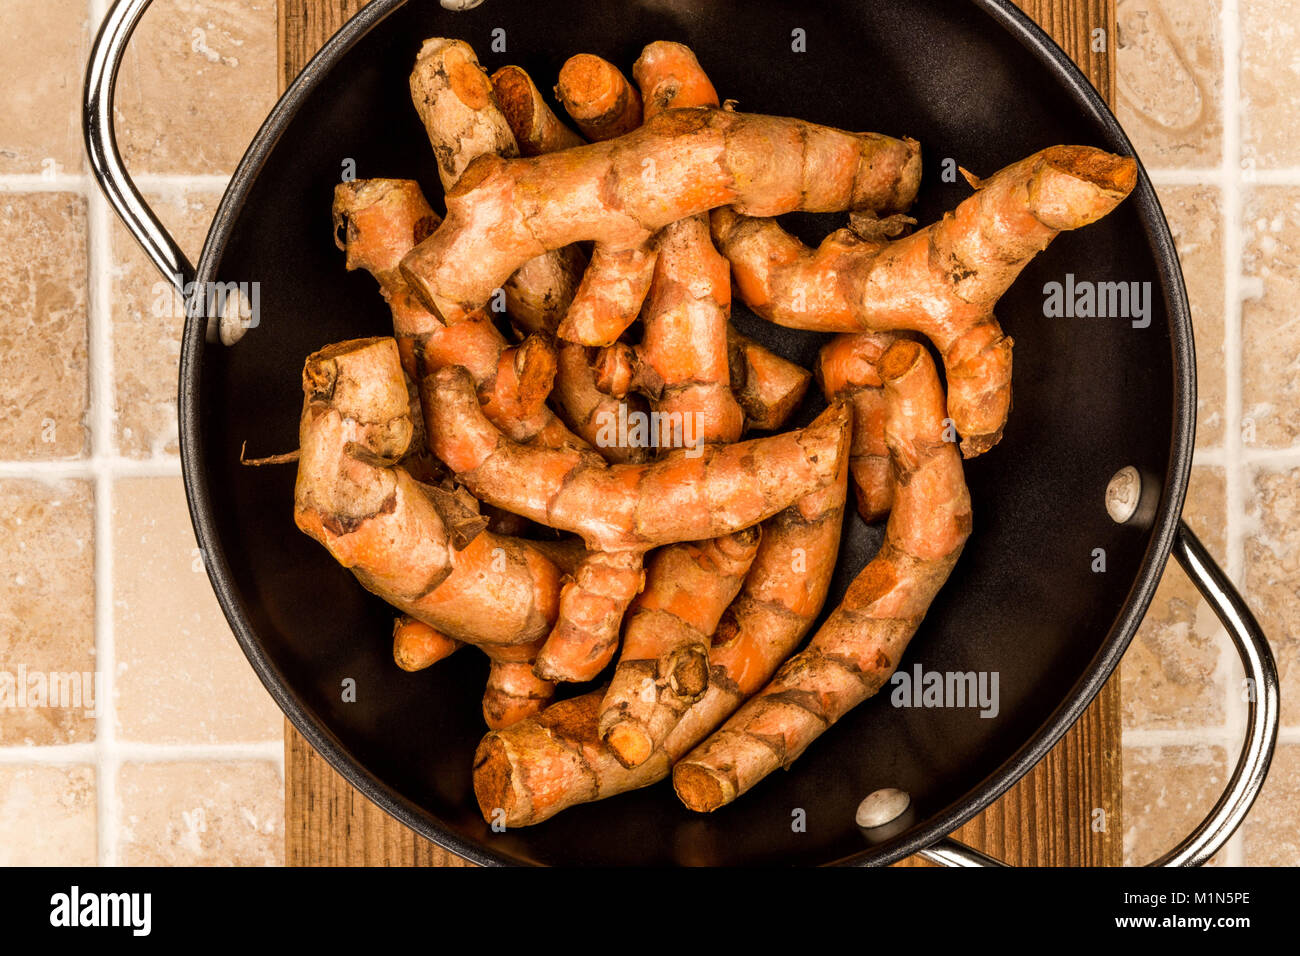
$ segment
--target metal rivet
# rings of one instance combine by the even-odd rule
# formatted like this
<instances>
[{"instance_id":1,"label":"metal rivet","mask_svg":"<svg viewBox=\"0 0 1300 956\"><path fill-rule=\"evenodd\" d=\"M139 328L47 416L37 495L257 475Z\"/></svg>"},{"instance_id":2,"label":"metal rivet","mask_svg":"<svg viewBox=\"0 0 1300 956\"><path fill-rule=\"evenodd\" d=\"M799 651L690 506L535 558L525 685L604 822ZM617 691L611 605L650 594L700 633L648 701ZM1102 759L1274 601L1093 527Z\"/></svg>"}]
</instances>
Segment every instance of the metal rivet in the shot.
<instances>
[{"instance_id":1,"label":"metal rivet","mask_svg":"<svg viewBox=\"0 0 1300 956\"><path fill-rule=\"evenodd\" d=\"M859 805L855 818L857 825L864 828L873 828L882 826L895 820L905 812L910 804L910 797L907 792L893 788L882 788L868 795Z\"/></svg>"},{"instance_id":2,"label":"metal rivet","mask_svg":"<svg viewBox=\"0 0 1300 956\"><path fill-rule=\"evenodd\" d=\"M440 5L449 11L458 12L469 10L474 8L482 4L485 0L440 0Z\"/></svg>"},{"instance_id":3,"label":"metal rivet","mask_svg":"<svg viewBox=\"0 0 1300 956\"><path fill-rule=\"evenodd\" d=\"M1141 477L1134 466L1126 466L1115 473L1108 483L1105 494L1105 504L1107 512L1114 521L1121 524L1127 522L1137 510L1141 492Z\"/></svg>"}]
</instances>

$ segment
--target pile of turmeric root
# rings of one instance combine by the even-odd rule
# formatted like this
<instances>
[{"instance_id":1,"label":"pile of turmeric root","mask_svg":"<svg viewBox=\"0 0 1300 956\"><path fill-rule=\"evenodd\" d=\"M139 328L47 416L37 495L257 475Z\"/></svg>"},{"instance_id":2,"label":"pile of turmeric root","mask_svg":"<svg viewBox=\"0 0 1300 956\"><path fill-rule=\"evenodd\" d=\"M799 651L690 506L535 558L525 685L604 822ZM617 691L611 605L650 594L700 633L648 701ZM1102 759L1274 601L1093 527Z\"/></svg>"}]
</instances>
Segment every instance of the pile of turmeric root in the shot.
<instances>
[{"instance_id":1,"label":"pile of turmeric root","mask_svg":"<svg viewBox=\"0 0 1300 956\"><path fill-rule=\"evenodd\" d=\"M794 760L821 734L886 682L957 560L972 526L962 462L997 444L1010 407L1012 344L992 314L1000 295L1059 232L1086 226L1110 212L1136 185L1135 162L1088 147L1053 146L982 179L966 174L974 193L939 221L918 230L907 214L921 181L917 142L737 111L719 97L691 50L670 41L647 45L627 79L611 62L583 53L564 63L554 92L572 124L562 121L524 70L508 65L489 76L464 41L430 38L420 51L409 88L436 158L447 211L440 217L413 180L344 181L333 195L335 237L349 268L370 272L391 309L394 335L331 344L305 361L295 523L397 611L392 653L399 668L416 672L471 644L491 661L482 710L489 729L475 755L474 788L485 819L512 827L536 824L566 808L671 778L682 803L696 811L717 810ZM886 520L883 545L805 646L799 647L822 611L837 555L850 483L863 520ZM831 334L812 373L742 336L729 322L733 290L758 317L792 328ZM847 224L812 250L787 233L774 217L796 211L845 213ZM786 428L814 378L828 405L806 428ZM599 681L599 685L552 703L559 684ZM943 363L945 387L925 338Z\"/></svg>"}]
</instances>

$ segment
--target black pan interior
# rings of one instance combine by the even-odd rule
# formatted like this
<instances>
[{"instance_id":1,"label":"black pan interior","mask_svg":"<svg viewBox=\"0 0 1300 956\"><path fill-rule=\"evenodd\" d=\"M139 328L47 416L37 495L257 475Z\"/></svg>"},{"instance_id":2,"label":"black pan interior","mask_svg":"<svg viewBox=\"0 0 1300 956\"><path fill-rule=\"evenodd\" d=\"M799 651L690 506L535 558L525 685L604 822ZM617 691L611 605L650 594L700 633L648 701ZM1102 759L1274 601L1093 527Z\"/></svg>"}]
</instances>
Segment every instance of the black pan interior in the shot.
<instances>
[{"instance_id":1,"label":"black pan interior","mask_svg":"<svg viewBox=\"0 0 1300 956\"><path fill-rule=\"evenodd\" d=\"M594 51L629 69L645 42L670 38L693 46L722 96L738 99L742 110L792 115L843 128L912 135L926 150L924 185L915 213L924 224L969 195L965 183L943 181L945 159L984 175L1051 143L1083 143L1129 151L1120 133L1086 111L1050 68L977 5L935 0L824 3L652 0L621 4L490 0L472 12L450 13L430 1L400 7L362 38L303 100L282 134L265 130L228 196L200 267L205 277L261 282L260 325L235 347L207 346L189 329L182 386L187 474L195 516L223 605L264 682L313 739L368 792L427 835L479 859L572 864L799 864L892 859L914 844L927 825L973 813L970 795L983 785L982 800L1010 781L1005 765L1044 749L1045 739L1024 750L1075 690L1093 690L1129 635L1116 622L1143 609L1156 555L1155 499L1177 510L1184 489L1176 405L1187 406L1179 315L1182 283L1153 250L1166 233L1148 186L1098 226L1060 237L1025 273L1000 305L999 318L1016 341L1015 406L1002 444L966 467L976 514L970 545L906 654L904 669L995 672L999 682L999 713L987 720L972 709L898 708L882 693L831 730L787 773L778 773L733 805L705 819L682 809L667 785L569 811L539 827L494 834L479 817L470 788L470 756L483 730L478 706L485 666L479 655L462 653L417 676L399 673L389 658L390 611L292 525L292 468L240 468L240 446L257 456L295 448L303 358L337 339L389 333L389 317L369 275L347 272L331 238L330 193L349 162L359 176L415 177L437 207L442 201L432 158L407 96L407 75L422 39L438 34L466 38L489 69L518 62L546 87L571 53ZM1126 320L1044 318L1043 285L1068 273L1094 281L1150 282L1155 291L1151 327L1136 330ZM859 799L882 786L900 787L912 794L916 825L889 841L873 845L852 822ZM1128 464L1146 477L1146 516L1121 528L1108 519L1101 498L1109 476ZM809 363L822 339L765 325L737 305L736 323L782 353ZM879 544L879 530L851 519L829 607ZM811 241L841 223L840 217L791 217L790 226ZM342 702L342 681L356 681L356 702ZM1105 549L1106 571L1093 572L1095 549Z\"/></svg>"}]
</instances>

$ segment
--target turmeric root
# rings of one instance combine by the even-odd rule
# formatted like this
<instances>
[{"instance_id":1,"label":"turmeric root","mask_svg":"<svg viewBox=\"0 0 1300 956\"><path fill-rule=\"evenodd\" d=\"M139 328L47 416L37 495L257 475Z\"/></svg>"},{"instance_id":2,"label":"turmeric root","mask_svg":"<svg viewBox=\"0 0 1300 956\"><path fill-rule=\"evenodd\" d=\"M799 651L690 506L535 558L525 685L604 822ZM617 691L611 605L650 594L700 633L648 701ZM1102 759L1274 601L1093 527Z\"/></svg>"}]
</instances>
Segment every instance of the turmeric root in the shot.
<instances>
[{"instance_id":1,"label":"turmeric root","mask_svg":"<svg viewBox=\"0 0 1300 956\"><path fill-rule=\"evenodd\" d=\"M458 182L469 164L482 155L515 158L520 152L513 133L490 82L469 45L458 39L432 38L424 42L410 78L411 97L433 148L444 190L449 190ZM574 295L584 260L577 249L559 249L517 263L517 269L496 284L502 288L507 312L524 330L554 332ZM464 313L439 313L439 320L450 325L475 312L467 309Z\"/></svg>"},{"instance_id":2,"label":"turmeric root","mask_svg":"<svg viewBox=\"0 0 1300 956\"><path fill-rule=\"evenodd\" d=\"M817 368L820 384L828 400L844 398L852 408L853 432L849 458L859 513L866 522L874 522L890 511L893 495L889 451L885 441L886 404L883 385L877 366L886 351L899 337L894 333L862 333L839 335L821 349Z\"/></svg>"},{"instance_id":3,"label":"turmeric root","mask_svg":"<svg viewBox=\"0 0 1300 956\"><path fill-rule=\"evenodd\" d=\"M652 237L629 247L617 249L597 243L593 249L589 263L570 305L558 327L558 334L562 339L588 345L603 346L611 344L635 321L651 285L658 256L657 241Z\"/></svg>"},{"instance_id":4,"label":"turmeric root","mask_svg":"<svg viewBox=\"0 0 1300 956\"><path fill-rule=\"evenodd\" d=\"M462 642L448 637L427 624L406 615L400 615L394 620L393 641L393 654L395 663L403 670L410 672L422 670L447 657L462 646Z\"/></svg>"},{"instance_id":5,"label":"turmeric root","mask_svg":"<svg viewBox=\"0 0 1300 956\"><path fill-rule=\"evenodd\" d=\"M690 549L673 549L653 562L648 590L642 594L625 630L621 654L601 711L597 729L620 761L631 767L643 762L661 744L686 708L703 694L708 685L708 639L753 558L758 536L741 533L707 541ZM696 443L731 443L740 438L744 416L730 388L727 334L730 304L729 268L713 247L706 215L702 214L667 225L657 236L659 253L645 310L643 342L635 349L643 383L650 381L651 408L660 415L692 422ZM647 119L664 108L717 107L717 95L691 51L678 43L655 43L645 48L633 71L647 104ZM668 601L674 587L694 596L694 617L676 613Z\"/></svg>"},{"instance_id":6,"label":"turmeric root","mask_svg":"<svg viewBox=\"0 0 1300 956\"><path fill-rule=\"evenodd\" d=\"M411 98L429 137L444 189L449 189L458 182L469 164L480 155L518 156L518 146L506 119L498 106L492 85L469 44L457 39L435 37L424 41L410 77Z\"/></svg>"},{"instance_id":7,"label":"turmeric root","mask_svg":"<svg viewBox=\"0 0 1300 956\"><path fill-rule=\"evenodd\" d=\"M626 415L645 411L648 407L639 395L618 394L610 395L598 387L598 378L593 368L591 350L584 346L569 342L559 342L553 394L562 417L569 428L594 448L608 461L615 463L640 463L648 457L645 445L621 443L601 439L609 422L618 422L620 404L627 403Z\"/></svg>"},{"instance_id":8,"label":"turmeric root","mask_svg":"<svg viewBox=\"0 0 1300 956\"><path fill-rule=\"evenodd\" d=\"M633 75L641 94L644 116L648 119L667 109L718 106L719 98L710 80L701 67L694 53L685 45L669 41L658 41L647 44L633 67Z\"/></svg>"},{"instance_id":9,"label":"turmeric root","mask_svg":"<svg viewBox=\"0 0 1300 956\"><path fill-rule=\"evenodd\" d=\"M706 213L668 224L657 236L658 255L644 312L644 335L636 351L639 387L650 396L652 409L665 415L691 416L698 439L708 442L735 442L745 426L743 413L731 391L727 334L731 301L729 266L713 247ZM692 52L681 44L660 41L646 46L633 69L645 103L647 120L668 108L718 107L717 93Z\"/></svg>"},{"instance_id":10,"label":"turmeric root","mask_svg":"<svg viewBox=\"0 0 1300 956\"><path fill-rule=\"evenodd\" d=\"M760 538L758 527L698 543L671 546L656 552L648 565L645 588L628 610L619 662L601 707L597 730L621 763L631 768L645 761L663 742L688 707L700 699L708 688L710 638L725 610L737 594L755 556Z\"/></svg>"},{"instance_id":11,"label":"turmeric root","mask_svg":"<svg viewBox=\"0 0 1300 956\"><path fill-rule=\"evenodd\" d=\"M570 429L612 462L632 462L645 460L645 448L616 444L598 444L596 440L601 421L618 413L618 403L596 389L588 350L579 345L561 341L558 347L556 372L553 393L561 416ZM538 155L581 144L582 140L562 125L547 106L527 73L518 67L505 67L492 76L501 107L525 155ZM575 247L567 247L564 251L574 261L585 262ZM575 300L574 290L569 288L566 304L571 307ZM548 257L538 257L522 268L529 269L533 264L546 261ZM577 298L578 311L592 306ZM555 333L557 326L553 324L543 330Z\"/></svg>"},{"instance_id":12,"label":"turmeric root","mask_svg":"<svg viewBox=\"0 0 1300 956\"><path fill-rule=\"evenodd\" d=\"M934 365L921 344L907 340L894 343L878 364L887 403L886 436L897 478L894 501L881 550L851 584L843 600L803 651L788 660L760 693L745 704L716 732L677 764L673 772L674 786L683 804L696 811L710 811L731 802L778 767L789 767L819 735L860 702L873 695L889 677L933 599L955 565L971 527L970 501L957 448L943 439L944 397Z\"/></svg>"},{"instance_id":13,"label":"turmeric root","mask_svg":"<svg viewBox=\"0 0 1300 956\"><path fill-rule=\"evenodd\" d=\"M533 672L533 665L541 645L541 641L520 645L487 645L482 648L491 661L482 707L485 722L490 730L503 729L540 712L554 695L555 684L537 678Z\"/></svg>"},{"instance_id":14,"label":"turmeric root","mask_svg":"<svg viewBox=\"0 0 1300 956\"><path fill-rule=\"evenodd\" d=\"M884 214L911 203L919 182L920 161L917 144L874 134L851 134L794 120L707 109L666 111L624 137L525 160L484 156L472 163L446 197L448 214L441 226L402 260L401 271L423 303L442 318L478 309L522 263L544 252L586 240L596 240L598 255L607 260L643 245L666 224L728 203L751 215L776 215L794 210L831 211L855 208ZM583 342L603 346L613 339Z\"/></svg>"},{"instance_id":15,"label":"turmeric root","mask_svg":"<svg viewBox=\"0 0 1300 956\"><path fill-rule=\"evenodd\" d=\"M593 143L618 137L638 127L642 121L642 103L637 91L614 65L594 54L578 54L568 59L561 68L555 92L559 100L582 133Z\"/></svg>"},{"instance_id":16,"label":"turmeric root","mask_svg":"<svg viewBox=\"0 0 1300 956\"><path fill-rule=\"evenodd\" d=\"M999 441L1010 405L1011 343L992 316L994 305L1031 259L1062 231L1080 228L1105 216L1130 193L1136 182L1136 161L1087 147L1055 145L1007 167L985 180L971 180L977 191L938 223L893 242L861 239L846 229L832 234L814 252L770 221L754 221L731 209L713 212L713 235L732 266L736 286L746 304L763 317L787 327L837 332L912 329L928 336L943 354L947 375L949 412L961 437L966 458L982 453Z\"/></svg>"},{"instance_id":17,"label":"turmeric root","mask_svg":"<svg viewBox=\"0 0 1300 956\"><path fill-rule=\"evenodd\" d=\"M643 551L592 551L574 571L561 590L555 625L537 657L534 670L538 677L553 681L580 682L594 679L612 658L617 646L621 624L627 608L644 584Z\"/></svg>"},{"instance_id":18,"label":"turmeric root","mask_svg":"<svg viewBox=\"0 0 1300 956\"><path fill-rule=\"evenodd\" d=\"M550 342L536 337L512 348L482 309L446 326L416 301L396 267L399 259L440 222L415 182L407 180L373 179L342 183L335 187L333 210L336 243L347 253L347 269L366 269L376 278L391 309L403 367L412 380L418 380L421 369L436 369L453 363L468 369L489 418L516 440L558 444L583 444L560 424L545 403L555 374L556 356Z\"/></svg>"},{"instance_id":19,"label":"turmeric root","mask_svg":"<svg viewBox=\"0 0 1300 956\"><path fill-rule=\"evenodd\" d=\"M638 385L650 396L652 410L666 416L693 420L696 440L706 442L733 442L739 439L744 427L744 414L731 388L727 335L731 296L728 263L713 249L707 218L696 216L668 225L659 235L659 256L645 310L643 342L636 348Z\"/></svg>"},{"instance_id":20,"label":"turmeric root","mask_svg":"<svg viewBox=\"0 0 1300 956\"><path fill-rule=\"evenodd\" d=\"M727 325L727 357L731 390L743 414L744 430L776 431L782 427L800 404L813 377L808 370L776 354ZM595 359L594 391L600 395L633 401L640 397L633 389L656 393L662 390L662 382L658 375L644 365L640 350L621 342L600 351ZM567 347L581 348L568 343L559 345L561 370L564 365L563 355ZM595 443L595 435L574 427L589 443ZM561 390L563 375L557 371L556 389ZM600 400L594 396L588 396L592 407ZM617 408L617 402L600 408Z\"/></svg>"},{"instance_id":21,"label":"turmeric root","mask_svg":"<svg viewBox=\"0 0 1300 956\"><path fill-rule=\"evenodd\" d=\"M431 490L394 463L407 451L413 432L408 393L394 339L378 338L349 341L323 349L308 358L303 371L304 407L300 427L300 454L295 493L295 523L319 542L368 589L401 611L453 639L480 645L525 644L547 635L557 615L561 573L552 562L525 542L483 531L459 548Z\"/></svg>"},{"instance_id":22,"label":"turmeric root","mask_svg":"<svg viewBox=\"0 0 1300 956\"><path fill-rule=\"evenodd\" d=\"M582 281L559 328L560 338L588 345L611 344L636 318L650 285L658 252L653 237L630 248L616 250L597 245ZM600 142L618 137L642 123L640 98L616 66L596 56L581 54L568 59L561 70L556 92L567 111L591 141Z\"/></svg>"},{"instance_id":23,"label":"turmeric root","mask_svg":"<svg viewBox=\"0 0 1300 956\"><path fill-rule=\"evenodd\" d=\"M730 534L757 523L831 481L847 449L849 420L846 408L835 404L807 429L725 447L713 446L675 452L652 464L610 465L594 452L575 449L545 449L512 442L483 417L464 371L447 368L423 380L421 392L433 450L478 498L547 525L579 534L593 552L561 594L558 621L537 660L536 673L547 680L591 680L614 655L622 615L642 584L641 558L645 551L658 545Z\"/></svg>"},{"instance_id":24,"label":"turmeric root","mask_svg":"<svg viewBox=\"0 0 1300 956\"><path fill-rule=\"evenodd\" d=\"M802 401L812 377L806 369L777 355L728 326L728 358L731 387L744 414L746 430L776 431L782 427Z\"/></svg>"},{"instance_id":25,"label":"turmeric root","mask_svg":"<svg viewBox=\"0 0 1300 956\"><path fill-rule=\"evenodd\" d=\"M710 683L703 697L687 709L660 747L636 767L626 768L600 739L597 724L605 688L555 704L504 731L486 734L475 753L474 789L483 817L491 822L499 809L508 828L538 824L567 808L653 784L667 777L674 762L702 740L750 694L762 686L802 639L821 610L836 561L845 502L847 469L842 467L835 483L804 498L764 523L757 553L736 600L724 614L710 649Z\"/></svg>"},{"instance_id":26,"label":"turmeric root","mask_svg":"<svg viewBox=\"0 0 1300 956\"><path fill-rule=\"evenodd\" d=\"M510 65L497 70L490 78L500 107L513 133L521 154L525 156L534 156L582 145L585 141L566 126L549 107L528 73L522 67Z\"/></svg>"},{"instance_id":27,"label":"turmeric root","mask_svg":"<svg viewBox=\"0 0 1300 956\"><path fill-rule=\"evenodd\" d=\"M590 549L604 551L643 551L664 544L730 534L764 520L797 499L831 483L847 449L849 417L847 409L837 402L805 429L729 445L680 450L648 465L610 465L590 450L541 448L510 441L483 416L466 372L448 367L423 378L421 393L432 449L477 498L554 528L579 534Z\"/></svg>"}]
</instances>

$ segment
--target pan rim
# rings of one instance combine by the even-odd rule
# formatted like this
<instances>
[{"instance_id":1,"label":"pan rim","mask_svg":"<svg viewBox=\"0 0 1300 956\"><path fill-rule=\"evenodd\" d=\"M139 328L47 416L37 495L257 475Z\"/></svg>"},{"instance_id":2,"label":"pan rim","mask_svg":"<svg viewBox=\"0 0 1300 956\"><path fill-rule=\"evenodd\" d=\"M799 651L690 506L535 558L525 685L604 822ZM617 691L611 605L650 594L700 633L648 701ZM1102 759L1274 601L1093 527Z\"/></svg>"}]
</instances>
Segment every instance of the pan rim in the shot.
<instances>
[{"instance_id":1,"label":"pan rim","mask_svg":"<svg viewBox=\"0 0 1300 956\"><path fill-rule=\"evenodd\" d=\"M1164 488L1153 519L1149 543L1125 602L1094 658L1059 706L1016 753L962 797L898 840L826 862L831 865L872 865L892 863L943 838L985 808L1033 768L1075 722L1112 674L1145 614L1170 555L1190 477L1195 419L1195 355L1190 311L1181 268L1170 231L1152 185L1139 158L1139 182L1129 200L1135 203L1161 278L1169 321L1173 380L1172 409L1174 426ZM199 436L201 359L205 343L205 321L187 318L183 332L178 390L178 421L182 472L190 515L209 580L231 629L262 684L299 733L345 779L396 820L448 850L481 865L518 865L525 862L463 837L372 774L302 702L266 654L245 612L215 527L208 478L203 471ZM337 62L375 27L407 2L403 0L372 0L327 41L278 100L249 145L225 191L208 232L197 266L198 288L211 279L224 254L230 230L264 164L299 109ZM1136 152L1107 104L1074 63L1039 26L1009 0L970 0L1050 71L1081 110L1102 128L1112 150L1136 157Z\"/></svg>"}]
</instances>

